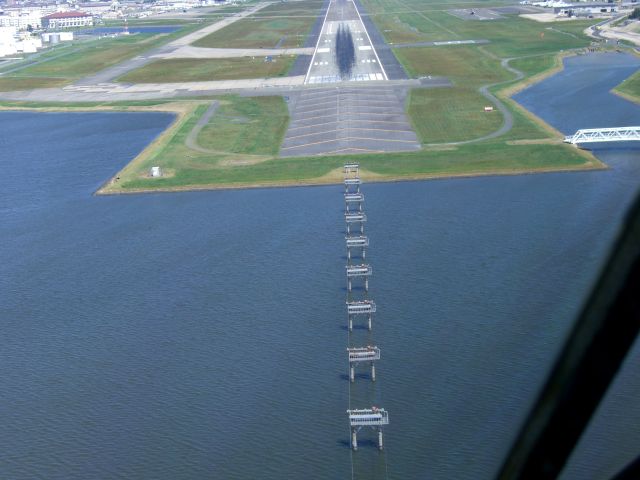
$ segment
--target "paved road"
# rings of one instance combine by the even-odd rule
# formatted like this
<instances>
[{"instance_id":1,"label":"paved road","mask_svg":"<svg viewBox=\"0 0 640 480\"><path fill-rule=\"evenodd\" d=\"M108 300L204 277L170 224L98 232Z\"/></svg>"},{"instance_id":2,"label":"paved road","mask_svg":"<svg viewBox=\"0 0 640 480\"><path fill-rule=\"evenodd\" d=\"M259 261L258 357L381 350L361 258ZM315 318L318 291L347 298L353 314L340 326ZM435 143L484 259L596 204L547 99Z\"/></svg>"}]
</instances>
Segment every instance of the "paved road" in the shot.
<instances>
[{"instance_id":1,"label":"paved road","mask_svg":"<svg viewBox=\"0 0 640 480\"><path fill-rule=\"evenodd\" d=\"M312 84L333 83L345 80L354 81L381 81L389 79L380 61L353 0L331 0L309 69L306 76L305 83ZM341 78L335 54L336 37L339 27L349 28L352 34L355 46L355 64L350 77L346 79Z\"/></svg>"},{"instance_id":2,"label":"paved road","mask_svg":"<svg viewBox=\"0 0 640 480\"><path fill-rule=\"evenodd\" d=\"M197 142L197 138L200 132L209 122L212 117L216 112L219 106L219 101L213 101L207 110L200 118L185 140L185 144L188 148L204 153L213 153L213 152L200 146Z\"/></svg>"},{"instance_id":3,"label":"paved road","mask_svg":"<svg viewBox=\"0 0 640 480\"><path fill-rule=\"evenodd\" d=\"M288 55L312 55L314 51L314 47L306 48L284 48L262 49L236 48L206 48L190 46L184 46L168 52L155 55L158 59L183 58L193 58L197 59L212 58L212 59L219 58L254 57Z\"/></svg>"},{"instance_id":4,"label":"paved road","mask_svg":"<svg viewBox=\"0 0 640 480\"><path fill-rule=\"evenodd\" d=\"M266 7L275 2L263 2L258 4L254 7L235 14L222 20L177 39L168 44L169 46L178 47L189 45L221 29Z\"/></svg>"}]
</instances>

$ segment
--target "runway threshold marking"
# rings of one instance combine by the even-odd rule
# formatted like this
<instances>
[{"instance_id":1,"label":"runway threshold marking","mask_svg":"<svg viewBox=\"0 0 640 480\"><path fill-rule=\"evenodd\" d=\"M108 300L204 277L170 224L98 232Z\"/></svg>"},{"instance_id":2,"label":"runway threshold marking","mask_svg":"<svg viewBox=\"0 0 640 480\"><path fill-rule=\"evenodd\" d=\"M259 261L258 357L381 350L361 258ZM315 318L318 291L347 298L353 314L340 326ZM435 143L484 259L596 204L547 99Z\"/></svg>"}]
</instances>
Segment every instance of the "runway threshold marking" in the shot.
<instances>
[{"instance_id":1,"label":"runway threshold marking","mask_svg":"<svg viewBox=\"0 0 640 480\"><path fill-rule=\"evenodd\" d=\"M388 77L384 68L383 64L381 63L375 48L374 49L373 44L359 12L356 5L354 4L356 3L352 1L355 9L361 24L363 27L364 32L372 48L372 50L379 64L383 74L384 80L388 80Z\"/></svg>"},{"instance_id":2,"label":"runway threshold marking","mask_svg":"<svg viewBox=\"0 0 640 480\"><path fill-rule=\"evenodd\" d=\"M314 62L319 45L322 38L322 33L324 30L327 18L328 13L331 7L331 1L325 13L325 17L324 17L322 26L319 33L318 38L314 52L310 63L309 68L305 77L304 84L307 84L309 79L310 73L313 66L313 62Z\"/></svg>"}]
</instances>

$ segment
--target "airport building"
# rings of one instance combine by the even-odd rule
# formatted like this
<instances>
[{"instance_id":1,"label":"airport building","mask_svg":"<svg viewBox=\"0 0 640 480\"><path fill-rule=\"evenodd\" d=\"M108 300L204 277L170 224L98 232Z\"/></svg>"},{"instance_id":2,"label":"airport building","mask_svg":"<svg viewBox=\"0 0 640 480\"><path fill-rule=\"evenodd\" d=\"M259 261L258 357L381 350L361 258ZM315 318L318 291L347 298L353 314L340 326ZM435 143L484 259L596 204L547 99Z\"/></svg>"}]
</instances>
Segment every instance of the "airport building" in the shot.
<instances>
[{"instance_id":1,"label":"airport building","mask_svg":"<svg viewBox=\"0 0 640 480\"><path fill-rule=\"evenodd\" d=\"M59 29L80 27L87 26L93 26L93 16L86 13L75 11L68 11L66 12L59 12L46 16L42 18L42 27L46 29Z\"/></svg>"},{"instance_id":2,"label":"airport building","mask_svg":"<svg viewBox=\"0 0 640 480\"><path fill-rule=\"evenodd\" d=\"M37 29L41 28L41 22L42 14L41 10L20 9L22 10L13 10L5 11L4 14L0 15L0 27L14 27L19 31L24 31L29 29L30 26L33 29Z\"/></svg>"},{"instance_id":3,"label":"airport building","mask_svg":"<svg viewBox=\"0 0 640 480\"><path fill-rule=\"evenodd\" d=\"M610 13L614 13L618 11L618 5L611 3L598 3L584 2L586 3L574 4L570 4L554 7L554 13L563 16L585 16L598 15Z\"/></svg>"}]
</instances>

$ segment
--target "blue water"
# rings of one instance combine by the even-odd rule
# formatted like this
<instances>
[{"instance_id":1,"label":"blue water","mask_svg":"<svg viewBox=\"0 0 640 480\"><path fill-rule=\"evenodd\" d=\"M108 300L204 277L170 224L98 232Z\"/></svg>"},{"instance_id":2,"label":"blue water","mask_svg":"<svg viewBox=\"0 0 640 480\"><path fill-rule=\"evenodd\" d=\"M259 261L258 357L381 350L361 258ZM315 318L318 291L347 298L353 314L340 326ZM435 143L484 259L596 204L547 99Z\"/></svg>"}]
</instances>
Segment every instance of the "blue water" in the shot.
<instances>
[{"instance_id":1,"label":"blue water","mask_svg":"<svg viewBox=\"0 0 640 480\"><path fill-rule=\"evenodd\" d=\"M0 477L18 479L152 478L156 479L259 478L354 478L481 479L494 477L590 287L627 206L639 188L640 164L637 145L611 145L596 152L613 168L603 171L364 185L373 270L371 295L378 305L372 334L356 328L353 340L380 345L382 352L375 385L359 377L351 393L353 407L383 406L391 413L384 454L377 453L370 432L361 432L359 452L351 454L348 445L345 292L342 188L336 186L98 197L91 194L171 122L170 115L130 113L63 114L0 112L0 240ZM602 472L615 472L638 452L638 371L638 347L608 400L617 421L610 425L606 410L574 457L565 478L603 478ZM617 113L640 121L640 108L625 102ZM569 68L592 68L587 59ZM608 106L606 91L595 91Z\"/></svg>"},{"instance_id":2,"label":"blue water","mask_svg":"<svg viewBox=\"0 0 640 480\"><path fill-rule=\"evenodd\" d=\"M594 54L584 57L565 58L565 70L551 78L517 95L515 99L564 133L571 134L581 128L596 128L640 125L640 107L633 107L625 100L608 92L640 68L640 59L629 55L617 54ZM575 450L561 479L610 478L635 457L640 449L640 404L637 400L640 396L640 379L637 374L640 363L640 344L637 340L635 345L613 385ZM636 142L608 144L592 144L594 153L609 164L613 170L603 177L603 182L609 182L614 187L619 186L621 177L628 175L628 184L633 187L640 184L640 177L637 166L640 162L640 147ZM612 223L617 214L614 210L624 207L611 198L610 215L601 217L601 224Z\"/></svg>"}]
</instances>

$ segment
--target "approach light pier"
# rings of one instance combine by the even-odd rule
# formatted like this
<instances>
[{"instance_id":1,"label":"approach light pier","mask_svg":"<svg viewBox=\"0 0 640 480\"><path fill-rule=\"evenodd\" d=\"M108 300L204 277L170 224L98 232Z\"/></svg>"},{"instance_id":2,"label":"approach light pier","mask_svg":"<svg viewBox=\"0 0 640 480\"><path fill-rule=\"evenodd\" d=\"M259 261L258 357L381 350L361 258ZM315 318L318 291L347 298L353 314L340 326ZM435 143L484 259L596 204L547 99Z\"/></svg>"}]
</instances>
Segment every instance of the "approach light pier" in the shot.
<instances>
[{"instance_id":1,"label":"approach light pier","mask_svg":"<svg viewBox=\"0 0 640 480\"><path fill-rule=\"evenodd\" d=\"M373 301L369 300L362 301L347 302L348 326L350 332L353 331L353 317L356 315L366 315L368 322L368 330L371 331L372 329L372 317L376 310L376 305Z\"/></svg>"},{"instance_id":2,"label":"approach light pier","mask_svg":"<svg viewBox=\"0 0 640 480\"><path fill-rule=\"evenodd\" d=\"M345 189L345 193L359 193L360 191L361 181L359 177L354 177L352 178L345 178L344 181ZM351 190L352 188L356 190L355 191Z\"/></svg>"},{"instance_id":3,"label":"approach light pier","mask_svg":"<svg viewBox=\"0 0 640 480\"><path fill-rule=\"evenodd\" d=\"M369 245L369 240L367 236L361 235L359 236L349 236L345 237L347 250L347 257L350 262L351 258L351 248L362 248L362 259L364 260L366 257L366 249Z\"/></svg>"},{"instance_id":4,"label":"approach light pier","mask_svg":"<svg viewBox=\"0 0 640 480\"><path fill-rule=\"evenodd\" d=\"M350 293L352 290L352 278L364 278L365 286L365 291L368 292L368 279L372 274L372 267L367 264L362 264L360 265L347 265L346 268L348 283L348 289Z\"/></svg>"},{"instance_id":5,"label":"approach light pier","mask_svg":"<svg viewBox=\"0 0 640 480\"><path fill-rule=\"evenodd\" d=\"M371 380L376 381L375 361L380 359L380 349L376 346L368 346L366 347L359 347L347 348L350 371L349 375L351 383L355 381L355 369L357 365L366 362L370 362L371 370Z\"/></svg>"},{"instance_id":6,"label":"approach light pier","mask_svg":"<svg viewBox=\"0 0 640 480\"><path fill-rule=\"evenodd\" d=\"M351 235L351 225L354 224L359 223L360 227L360 233L363 234L364 232L364 224L367 220L367 215L363 212L355 212L345 211L345 220L347 227L347 234Z\"/></svg>"},{"instance_id":7,"label":"approach light pier","mask_svg":"<svg viewBox=\"0 0 640 480\"><path fill-rule=\"evenodd\" d=\"M349 211L352 204L356 204L357 210L361 212L363 211L364 195L363 193L345 193L344 195L345 203L347 211Z\"/></svg>"},{"instance_id":8,"label":"approach light pier","mask_svg":"<svg viewBox=\"0 0 640 480\"><path fill-rule=\"evenodd\" d=\"M383 439L382 426L389 424L388 412L383 409L374 406L369 409L361 409L347 410L351 429L351 446L354 451L358 450L357 437L357 433L364 427L370 427L376 429L378 433L378 447L381 451L383 448Z\"/></svg>"}]
</instances>

